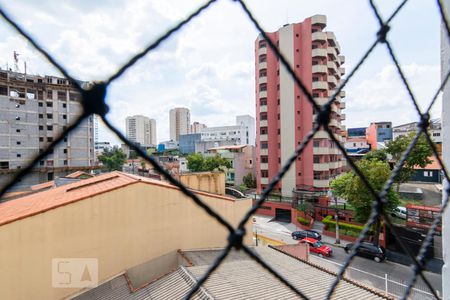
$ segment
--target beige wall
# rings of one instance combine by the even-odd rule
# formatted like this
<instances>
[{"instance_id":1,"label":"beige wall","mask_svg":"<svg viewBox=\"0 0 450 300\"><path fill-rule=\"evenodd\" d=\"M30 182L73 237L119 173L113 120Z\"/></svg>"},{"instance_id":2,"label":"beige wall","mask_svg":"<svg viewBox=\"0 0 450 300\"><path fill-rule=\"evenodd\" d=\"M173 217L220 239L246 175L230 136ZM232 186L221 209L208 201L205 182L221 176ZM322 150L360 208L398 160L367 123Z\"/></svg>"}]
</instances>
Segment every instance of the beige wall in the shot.
<instances>
[{"instance_id":1,"label":"beige wall","mask_svg":"<svg viewBox=\"0 0 450 300\"><path fill-rule=\"evenodd\" d=\"M71 289L51 288L51 258L98 258L99 266L99 282L104 281L132 267L178 249L188 249L221 247L226 244L227 232L219 223L210 217L176 189L142 183L138 183L83 200L11 223L0 226L0 299L57 299L79 292L79 289ZM235 226L244 214L251 206L251 200L232 201L205 196L200 196L206 203ZM252 225L248 222L245 243L251 244Z\"/></svg>"},{"instance_id":2,"label":"beige wall","mask_svg":"<svg viewBox=\"0 0 450 300\"><path fill-rule=\"evenodd\" d=\"M225 173L221 172L199 172L197 173L185 173L180 175L179 177L180 182L192 189L213 193L214 194L225 195Z\"/></svg>"}]
</instances>

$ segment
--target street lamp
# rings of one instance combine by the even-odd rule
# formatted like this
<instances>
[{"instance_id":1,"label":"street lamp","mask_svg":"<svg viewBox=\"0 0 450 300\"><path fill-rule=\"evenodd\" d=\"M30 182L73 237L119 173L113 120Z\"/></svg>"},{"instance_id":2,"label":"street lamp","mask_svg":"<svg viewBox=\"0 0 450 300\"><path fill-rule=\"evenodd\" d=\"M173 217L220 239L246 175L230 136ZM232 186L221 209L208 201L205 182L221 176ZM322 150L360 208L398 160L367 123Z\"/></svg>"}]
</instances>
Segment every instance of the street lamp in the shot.
<instances>
[{"instance_id":1,"label":"street lamp","mask_svg":"<svg viewBox=\"0 0 450 300\"><path fill-rule=\"evenodd\" d=\"M335 203L335 218L336 224L335 228L336 230L336 239L335 244L340 244L339 229L339 218L338 214L339 212L338 210L337 199L338 198L334 197Z\"/></svg>"}]
</instances>

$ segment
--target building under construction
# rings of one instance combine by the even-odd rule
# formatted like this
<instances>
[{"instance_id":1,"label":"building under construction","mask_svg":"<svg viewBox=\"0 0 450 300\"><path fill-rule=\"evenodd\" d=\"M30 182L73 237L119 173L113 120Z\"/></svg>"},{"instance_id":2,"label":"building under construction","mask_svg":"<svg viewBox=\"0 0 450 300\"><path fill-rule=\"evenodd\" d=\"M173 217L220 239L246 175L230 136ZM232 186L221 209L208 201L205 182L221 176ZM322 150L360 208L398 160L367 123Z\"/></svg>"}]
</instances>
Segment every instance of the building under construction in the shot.
<instances>
[{"instance_id":1,"label":"building under construction","mask_svg":"<svg viewBox=\"0 0 450 300\"><path fill-rule=\"evenodd\" d=\"M11 179L18 170L25 167L37 154L43 152L51 142L75 120L83 111L80 94L68 79L51 76L42 76L32 75L0 69L0 183L3 184ZM45 159L38 162L32 172L14 186L14 190L24 190L35 184L41 183L77 170L89 170L94 168L94 141L93 118L89 117L60 143Z\"/></svg>"}]
</instances>

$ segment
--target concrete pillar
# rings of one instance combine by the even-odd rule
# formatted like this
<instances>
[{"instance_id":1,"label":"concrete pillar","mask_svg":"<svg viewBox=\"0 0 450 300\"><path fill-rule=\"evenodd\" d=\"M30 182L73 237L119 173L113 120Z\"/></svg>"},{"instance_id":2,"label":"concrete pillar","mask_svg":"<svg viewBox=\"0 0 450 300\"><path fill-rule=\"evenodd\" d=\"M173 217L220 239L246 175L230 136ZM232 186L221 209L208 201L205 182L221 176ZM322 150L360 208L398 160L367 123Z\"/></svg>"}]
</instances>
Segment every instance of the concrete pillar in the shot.
<instances>
[{"instance_id":1,"label":"concrete pillar","mask_svg":"<svg viewBox=\"0 0 450 300\"><path fill-rule=\"evenodd\" d=\"M447 207L446 211L442 217L443 230L442 235L442 241L444 265L442 271L442 277L443 299L450 299L450 229L447 227L450 226L450 218L449 207ZM442 136L443 134L442 144L443 160L447 168L450 166L450 84L448 84L443 88L442 107ZM450 54L450 46L446 30L444 29L444 25L442 25L441 32L441 78L443 79L449 70ZM444 0L443 2L445 9L446 15L449 16L450 8L450 0ZM448 181L444 179L443 186L445 190L449 185ZM443 192L443 202L447 193Z\"/></svg>"}]
</instances>

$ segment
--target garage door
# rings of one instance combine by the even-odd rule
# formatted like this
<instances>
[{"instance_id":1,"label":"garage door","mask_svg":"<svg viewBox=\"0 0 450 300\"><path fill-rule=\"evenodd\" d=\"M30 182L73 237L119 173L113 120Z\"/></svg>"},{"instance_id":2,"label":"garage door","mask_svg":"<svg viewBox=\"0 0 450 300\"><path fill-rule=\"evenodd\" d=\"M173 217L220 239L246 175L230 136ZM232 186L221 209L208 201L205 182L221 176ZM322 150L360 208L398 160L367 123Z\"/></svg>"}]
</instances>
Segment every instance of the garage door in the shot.
<instances>
[{"instance_id":1,"label":"garage door","mask_svg":"<svg viewBox=\"0 0 450 300\"><path fill-rule=\"evenodd\" d=\"M275 220L277 221L290 223L291 221L291 210L276 208Z\"/></svg>"}]
</instances>

